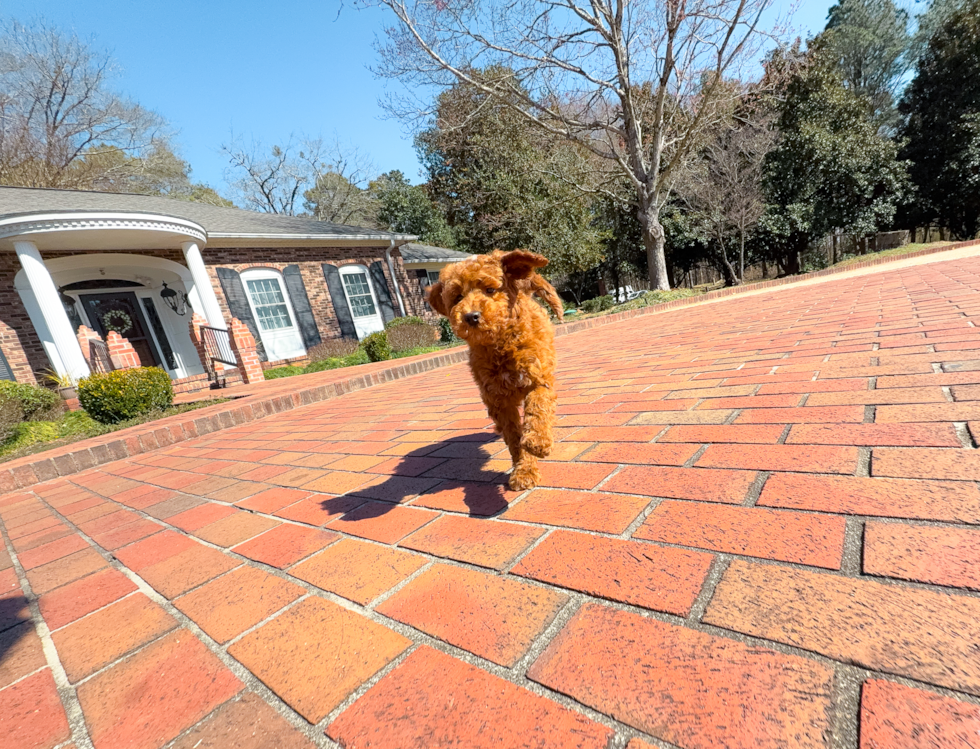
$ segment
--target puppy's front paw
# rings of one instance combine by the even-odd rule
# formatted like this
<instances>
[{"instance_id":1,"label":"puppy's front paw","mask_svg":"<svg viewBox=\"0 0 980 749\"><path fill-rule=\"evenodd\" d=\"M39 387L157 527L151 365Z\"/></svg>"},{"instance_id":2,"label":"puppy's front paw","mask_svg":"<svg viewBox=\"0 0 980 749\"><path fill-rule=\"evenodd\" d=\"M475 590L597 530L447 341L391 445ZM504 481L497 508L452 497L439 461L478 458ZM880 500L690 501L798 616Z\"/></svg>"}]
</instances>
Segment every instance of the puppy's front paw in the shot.
<instances>
[{"instance_id":1,"label":"puppy's front paw","mask_svg":"<svg viewBox=\"0 0 980 749\"><path fill-rule=\"evenodd\" d=\"M536 487L540 480L540 474L536 467L516 466L509 477L508 486L512 491L523 491Z\"/></svg>"},{"instance_id":2,"label":"puppy's front paw","mask_svg":"<svg viewBox=\"0 0 980 749\"><path fill-rule=\"evenodd\" d=\"M553 446L553 438L550 432L545 434L533 432L527 432L522 435L521 446L523 450L539 458L546 458L550 453Z\"/></svg>"}]
</instances>

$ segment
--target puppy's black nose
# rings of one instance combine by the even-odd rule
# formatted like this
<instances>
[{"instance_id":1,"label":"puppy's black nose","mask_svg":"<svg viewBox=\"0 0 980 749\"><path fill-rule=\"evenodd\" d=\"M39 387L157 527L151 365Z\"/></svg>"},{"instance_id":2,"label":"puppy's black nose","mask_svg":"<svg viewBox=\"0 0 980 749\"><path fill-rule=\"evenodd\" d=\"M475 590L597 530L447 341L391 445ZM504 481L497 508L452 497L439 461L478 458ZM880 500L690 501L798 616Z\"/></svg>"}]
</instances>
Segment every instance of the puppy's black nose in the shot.
<instances>
[{"instance_id":1,"label":"puppy's black nose","mask_svg":"<svg viewBox=\"0 0 980 749\"><path fill-rule=\"evenodd\" d=\"M479 324L480 318L480 314L477 310L473 312L470 312L463 315L463 320L468 324L475 327Z\"/></svg>"}]
</instances>

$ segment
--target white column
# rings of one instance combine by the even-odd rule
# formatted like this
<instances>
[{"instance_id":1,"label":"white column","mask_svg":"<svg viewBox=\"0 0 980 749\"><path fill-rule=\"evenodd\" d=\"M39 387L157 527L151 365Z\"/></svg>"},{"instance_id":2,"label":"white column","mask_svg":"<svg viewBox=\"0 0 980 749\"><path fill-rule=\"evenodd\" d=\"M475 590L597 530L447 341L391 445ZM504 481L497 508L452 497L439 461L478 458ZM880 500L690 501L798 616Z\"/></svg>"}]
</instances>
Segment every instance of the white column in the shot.
<instances>
[{"instance_id":1,"label":"white column","mask_svg":"<svg viewBox=\"0 0 980 749\"><path fill-rule=\"evenodd\" d=\"M35 244L29 241L18 240L13 243L28 283L35 297L41 313L61 360L60 362L52 362L59 374L68 374L76 378L86 377L90 371L82 352L71 323L61 301L59 293L45 265Z\"/></svg>"},{"instance_id":2,"label":"white column","mask_svg":"<svg viewBox=\"0 0 980 749\"><path fill-rule=\"evenodd\" d=\"M225 321L204 262L200 248L197 242L184 242L182 246L186 264L191 274L195 288L203 306L203 314L211 326L227 329L228 325Z\"/></svg>"}]
</instances>

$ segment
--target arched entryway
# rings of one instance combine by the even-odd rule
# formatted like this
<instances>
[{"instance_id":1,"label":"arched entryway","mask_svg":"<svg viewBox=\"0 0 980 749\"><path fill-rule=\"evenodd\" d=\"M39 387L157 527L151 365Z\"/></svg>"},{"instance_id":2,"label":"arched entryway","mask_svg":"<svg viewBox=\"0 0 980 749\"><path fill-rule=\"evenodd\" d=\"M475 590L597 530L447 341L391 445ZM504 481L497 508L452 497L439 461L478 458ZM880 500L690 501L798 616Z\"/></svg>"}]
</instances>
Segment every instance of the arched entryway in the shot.
<instances>
[{"instance_id":1,"label":"arched entryway","mask_svg":"<svg viewBox=\"0 0 980 749\"><path fill-rule=\"evenodd\" d=\"M194 306L201 307L187 267L163 258L115 252L75 255L47 260L46 265L60 293L62 303L74 329L83 324L99 333L104 338L111 329L129 339L144 365L161 367L175 379L205 373L198 354L191 340L188 325ZM29 284L21 271L15 279L15 285L37 329L42 333L44 322ZM186 295L190 302L180 315L165 304L161 295L164 286Z\"/></svg>"}]
</instances>

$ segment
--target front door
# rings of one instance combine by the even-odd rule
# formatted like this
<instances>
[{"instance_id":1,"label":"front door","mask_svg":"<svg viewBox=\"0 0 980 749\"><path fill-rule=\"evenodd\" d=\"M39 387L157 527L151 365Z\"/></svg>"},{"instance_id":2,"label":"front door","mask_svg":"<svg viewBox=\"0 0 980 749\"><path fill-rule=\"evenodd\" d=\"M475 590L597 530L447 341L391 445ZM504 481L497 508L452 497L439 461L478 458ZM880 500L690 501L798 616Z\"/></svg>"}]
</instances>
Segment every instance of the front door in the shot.
<instances>
[{"instance_id":1,"label":"front door","mask_svg":"<svg viewBox=\"0 0 980 749\"><path fill-rule=\"evenodd\" d=\"M384 330L384 321L376 300L368 273L362 266L349 266L339 269L358 339L361 340L372 333Z\"/></svg>"},{"instance_id":2,"label":"front door","mask_svg":"<svg viewBox=\"0 0 980 749\"><path fill-rule=\"evenodd\" d=\"M139 357L142 366L161 366L161 360L136 296L133 292L103 292L78 296L91 323L104 340L110 331L115 331L130 342Z\"/></svg>"}]
</instances>

